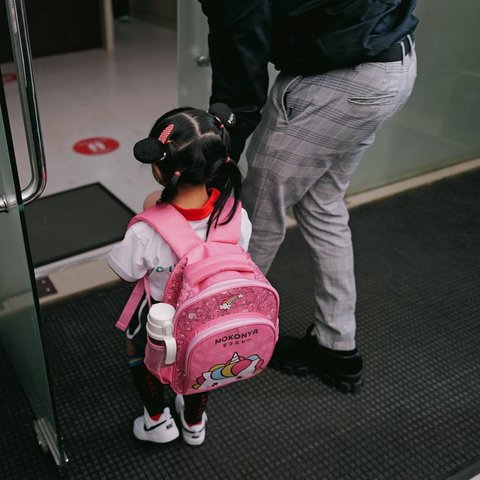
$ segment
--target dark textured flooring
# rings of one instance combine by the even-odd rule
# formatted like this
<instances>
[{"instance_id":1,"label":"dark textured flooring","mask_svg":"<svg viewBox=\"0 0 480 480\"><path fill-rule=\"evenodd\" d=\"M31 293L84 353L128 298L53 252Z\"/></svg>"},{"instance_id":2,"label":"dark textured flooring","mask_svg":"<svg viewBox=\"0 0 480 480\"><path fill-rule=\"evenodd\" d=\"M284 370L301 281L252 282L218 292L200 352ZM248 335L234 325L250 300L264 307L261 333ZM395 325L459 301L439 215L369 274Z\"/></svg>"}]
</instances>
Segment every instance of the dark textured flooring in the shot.
<instances>
[{"instance_id":1,"label":"dark textured flooring","mask_svg":"<svg viewBox=\"0 0 480 480\"><path fill-rule=\"evenodd\" d=\"M34 266L37 267L93 250L119 241L123 238L126 227L134 212L125 205L100 183L96 183L42 197L25 207L26 219Z\"/></svg>"},{"instance_id":2,"label":"dark textured flooring","mask_svg":"<svg viewBox=\"0 0 480 480\"><path fill-rule=\"evenodd\" d=\"M300 378L285 376L271 369L255 379L230 386L211 394L206 444L196 449L179 442L164 447L136 442L131 433L131 422L142 410L131 385L121 336L112 326L131 289L127 284L97 291L43 311L60 420L69 461L60 476L71 479L213 479L436 480L462 477L461 472L480 459L480 170L452 178L355 209L350 214L355 248L358 295L358 344L365 358L366 384L360 395L345 395L330 389L312 377ZM30 424L31 414L5 358L0 355L0 398L3 404L0 469L2 479L54 479L57 472L52 460L38 451ZM312 319L314 307L311 292L310 260L298 231L290 230L269 276L281 294L281 332L300 336Z\"/></svg>"}]
</instances>

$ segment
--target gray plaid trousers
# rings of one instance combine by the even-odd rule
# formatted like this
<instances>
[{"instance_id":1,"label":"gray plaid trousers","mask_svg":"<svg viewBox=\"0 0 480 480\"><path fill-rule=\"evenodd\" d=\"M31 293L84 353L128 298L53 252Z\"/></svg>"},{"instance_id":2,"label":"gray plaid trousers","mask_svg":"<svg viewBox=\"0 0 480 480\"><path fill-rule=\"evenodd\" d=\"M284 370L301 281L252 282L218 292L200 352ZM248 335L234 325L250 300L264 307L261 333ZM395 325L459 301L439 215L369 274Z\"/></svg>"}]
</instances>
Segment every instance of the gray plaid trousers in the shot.
<instances>
[{"instance_id":1,"label":"gray plaid trousers","mask_svg":"<svg viewBox=\"0 0 480 480\"><path fill-rule=\"evenodd\" d=\"M413 88L416 75L416 55L414 50L402 61L386 63L365 63L353 68L332 71L321 75L301 76L279 74L270 92L260 123L254 133L246 153L249 171L243 184L242 201L254 226L249 250L262 271L267 272L285 235L285 209L292 208L313 260L314 274L314 291L316 306L314 331L321 345L341 351L355 348L355 313L356 293L351 236L344 197L351 178L366 150L373 142L377 131L405 104Z\"/></svg>"}]
</instances>

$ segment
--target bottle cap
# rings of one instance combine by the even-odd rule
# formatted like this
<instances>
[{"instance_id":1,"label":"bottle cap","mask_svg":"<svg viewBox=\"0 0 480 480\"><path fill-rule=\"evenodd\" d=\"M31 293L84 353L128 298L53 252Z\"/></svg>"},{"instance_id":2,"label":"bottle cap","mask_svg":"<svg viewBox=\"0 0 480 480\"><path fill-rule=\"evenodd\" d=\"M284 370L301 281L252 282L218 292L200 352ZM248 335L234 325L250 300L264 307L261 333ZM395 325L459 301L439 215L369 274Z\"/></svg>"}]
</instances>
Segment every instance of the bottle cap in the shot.
<instances>
[{"instance_id":1,"label":"bottle cap","mask_svg":"<svg viewBox=\"0 0 480 480\"><path fill-rule=\"evenodd\" d=\"M175 308L169 304L165 303L159 303L152 305L147 316L147 333L152 339L161 340L165 337L170 337L173 333L173 321L175 314Z\"/></svg>"}]
</instances>

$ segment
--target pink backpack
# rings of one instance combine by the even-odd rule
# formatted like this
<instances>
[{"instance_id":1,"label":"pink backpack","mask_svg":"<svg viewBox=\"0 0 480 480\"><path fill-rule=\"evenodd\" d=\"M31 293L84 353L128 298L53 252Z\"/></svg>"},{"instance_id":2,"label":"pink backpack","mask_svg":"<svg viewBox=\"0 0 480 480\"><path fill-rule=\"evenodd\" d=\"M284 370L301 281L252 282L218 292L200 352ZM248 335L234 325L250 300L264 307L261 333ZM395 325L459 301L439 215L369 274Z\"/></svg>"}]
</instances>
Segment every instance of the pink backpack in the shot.
<instances>
[{"instance_id":1,"label":"pink backpack","mask_svg":"<svg viewBox=\"0 0 480 480\"><path fill-rule=\"evenodd\" d=\"M240 236L241 205L229 223L212 227L206 241L202 241L185 218L171 205L163 204L151 208L132 218L129 226L141 220L157 231L170 246L179 259L166 284L163 301L176 309L173 326L173 334L177 347L175 362L165 366L165 348L148 340L145 352L145 364L151 373L179 394L189 394L215 389L236 381L253 377L262 371L270 361L278 336L278 322L279 300L277 293L250 257L238 244ZM116 325L120 330L125 330L144 292L149 296L148 279L139 280ZM222 213L221 222L233 206L233 200L229 199Z\"/></svg>"}]
</instances>

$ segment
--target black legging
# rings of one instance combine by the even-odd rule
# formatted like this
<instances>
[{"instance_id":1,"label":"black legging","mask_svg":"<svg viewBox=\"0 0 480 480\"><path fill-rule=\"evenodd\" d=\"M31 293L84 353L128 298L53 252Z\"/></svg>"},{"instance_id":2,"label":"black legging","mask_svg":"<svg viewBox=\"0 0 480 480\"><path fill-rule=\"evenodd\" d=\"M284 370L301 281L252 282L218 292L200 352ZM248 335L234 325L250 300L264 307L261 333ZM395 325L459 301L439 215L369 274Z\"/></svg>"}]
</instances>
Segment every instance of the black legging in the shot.
<instances>
[{"instance_id":1,"label":"black legging","mask_svg":"<svg viewBox=\"0 0 480 480\"><path fill-rule=\"evenodd\" d=\"M149 415L153 417L162 413L166 405L165 404L163 384L149 372L144 363L142 355L136 354L129 357L130 368L136 389ZM208 392L201 392L184 396L185 406L184 416L187 423L191 425L199 423L202 419L202 415L206 408L208 397Z\"/></svg>"}]
</instances>

